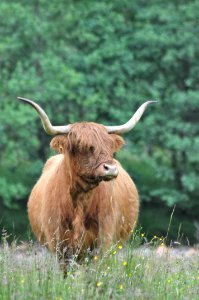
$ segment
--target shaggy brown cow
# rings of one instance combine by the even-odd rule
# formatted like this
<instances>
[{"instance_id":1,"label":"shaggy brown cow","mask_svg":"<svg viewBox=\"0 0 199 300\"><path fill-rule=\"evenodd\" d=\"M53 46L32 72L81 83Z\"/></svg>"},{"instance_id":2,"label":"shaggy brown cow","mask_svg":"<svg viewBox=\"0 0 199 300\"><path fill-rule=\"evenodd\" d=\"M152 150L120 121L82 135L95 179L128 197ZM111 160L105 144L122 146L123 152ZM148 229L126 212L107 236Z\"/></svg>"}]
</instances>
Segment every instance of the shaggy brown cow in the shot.
<instances>
[{"instance_id":1,"label":"shaggy brown cow","mask_svg":"<svg viewBox=\"0 0 199 300\"><path fill-rule=\"evenodd\" d=\"M124 140L118 135L126 132L130 130L136 125L148 104L155 101L149 101L143 104L126 124L119 126L104 126L99 124L88 122L77 123L65 126L52 126L46 114L40 106L31 100L19 97L20 100L30 104L35 108L41 119L45 130L48 134L55 135L50 144L59 154L52 157L47 161L40 178L34 187L29 198L28 205L28 212L32 229L40 243L46 245L53 253L59 248L60 252L64 253L66 261L71 254L76 254L80 259L85 249L97 246L100 250L109 248L112 243L126 240L137 221L139 206L138 192L132 180L122 167L118 161L113 158L113 154L123 146Z\"/></svg>"}]
</instances>

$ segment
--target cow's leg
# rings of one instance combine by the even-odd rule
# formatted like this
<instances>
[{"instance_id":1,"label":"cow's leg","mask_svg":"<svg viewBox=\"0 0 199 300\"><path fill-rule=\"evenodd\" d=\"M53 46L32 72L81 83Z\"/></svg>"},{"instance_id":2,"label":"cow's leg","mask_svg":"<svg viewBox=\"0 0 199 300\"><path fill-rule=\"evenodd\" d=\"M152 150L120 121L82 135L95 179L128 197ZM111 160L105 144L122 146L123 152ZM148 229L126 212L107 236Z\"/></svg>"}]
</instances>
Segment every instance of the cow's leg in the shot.
<instances>
[{"instance_id":1,"label":"cow's leg","mask_svg":"<svg viewBox=\"0 0 199 300\"><path fill-rule=\"evenodd\" d=\"M68 267L71 262L73 258L73 252L72 248L65 247L65 248L58 250L58 256L60 268L63 272L64 279L65 278L67 277Z\"/></svg>"},{"instance_id":2,"label":"cow's leg","mask_svg":"<svg viewBox=\"0 0 199 300\"><path fill-rule=\"evenodd\" d=\"M103 222L99 227L98 247L100 254L110 250L111 247L116 240L115 231L115 225L112 219L110 222L110 218L106 218Z\"/></svg>"}]
</instances>

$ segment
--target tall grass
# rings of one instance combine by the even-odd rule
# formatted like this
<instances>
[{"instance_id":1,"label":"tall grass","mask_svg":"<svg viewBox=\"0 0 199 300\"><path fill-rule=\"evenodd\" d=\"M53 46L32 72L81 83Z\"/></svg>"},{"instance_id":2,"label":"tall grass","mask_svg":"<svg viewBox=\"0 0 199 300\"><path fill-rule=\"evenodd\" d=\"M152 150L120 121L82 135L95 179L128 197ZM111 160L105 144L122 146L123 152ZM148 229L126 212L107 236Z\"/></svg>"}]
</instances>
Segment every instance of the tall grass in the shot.
<instances>
[{"instance_id":1,"label":"tall grass","mask_svg":"<svg viewBox=\"0 0 199 300\"><path fill-rule=\"evenodd\" d=\"M199 255L198 251L192 249L194 255L189 254L190 250L180 250L166 248L163 244L163 240L155 237L151 243L146 240L144 234L141 233L133 235L130 242L125 245L117 244L102 256L94 256L86 255L82 264L78 265L74 259L71 263L67 278L64 278L57 261L56 256L51 255L46 249L32 243L23 244L17 245L15 241L9 245L5 235L3 243L0 247L0 300L10 300L14 299L27 300L46 299L53 300L76 299L159 299L199 299ZM157 247L161 242L162 246Z\"/></svg>"}]
</instances>

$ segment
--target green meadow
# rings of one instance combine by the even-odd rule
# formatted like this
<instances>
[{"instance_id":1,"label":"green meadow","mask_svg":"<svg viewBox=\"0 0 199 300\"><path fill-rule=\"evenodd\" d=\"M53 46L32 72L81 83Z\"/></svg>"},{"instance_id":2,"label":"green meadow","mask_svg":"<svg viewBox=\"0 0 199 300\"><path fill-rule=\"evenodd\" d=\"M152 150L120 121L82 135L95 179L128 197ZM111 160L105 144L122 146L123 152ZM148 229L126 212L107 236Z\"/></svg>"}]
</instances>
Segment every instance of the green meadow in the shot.
<instances>
[{"instance_id":1,"label":"green meadow","mask_svg":"<svg viewBox=\"0 0 199 300\"><path fill-rule=\"evenodd\" d=\"M107 252L100 256L87 253L81 264L76 263L75 256L71 261L66 279L63 275L58 263L57 257L51 254L44 248L32 242L18 244L15 242L8 244L5 238L3 243L0 248L0 300L7 300L15 299L26 300L33 300L38 299L42 300L87 299L177 299L198 299L199 295L199 249L186 247L182 248L170 248L165 246L164 239L154 236L151 241L147 241L144 234L132 234L131 240L124 245L119 243L115 245Z\"/></svg>"}]
</instances>

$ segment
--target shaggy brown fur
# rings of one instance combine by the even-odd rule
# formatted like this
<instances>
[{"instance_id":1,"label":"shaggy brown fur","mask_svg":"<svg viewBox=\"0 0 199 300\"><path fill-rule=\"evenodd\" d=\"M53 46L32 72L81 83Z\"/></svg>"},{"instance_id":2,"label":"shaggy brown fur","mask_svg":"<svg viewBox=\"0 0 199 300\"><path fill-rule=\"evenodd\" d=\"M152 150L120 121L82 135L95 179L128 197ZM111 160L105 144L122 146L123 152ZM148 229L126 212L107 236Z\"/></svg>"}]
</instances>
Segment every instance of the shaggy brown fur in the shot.
<instances>
[{"instance_id":1,"label":"shaggy brown fur","mask_svg":"<svg viewBox=\"0 0 199 300\"><path fill-rule=\"evenodd\" d=\"M30 196L28 204L28 209L29 217L32 228L40 243L45 244L54 253L58 247L62 253L63 252L67 254L76 253L80 259L83 251L89 247L93 248L96 244L99 249L108 248L113 243L127 239L131 230L136 224L139 209L138 194L135 185L129 176L117 161L113 158L113 154L123 146L124 142L122 138L115 134L108 134L105 128L98 124L85 122L73 124L68 135L60 135L53 138L51 142L51 147L56 150L59 154L52 157L47 161L40 178L34 187ZM119 173L117 178L106 182L101 175L103 163L118 167Z\"/></svg>"}]
</instances>

